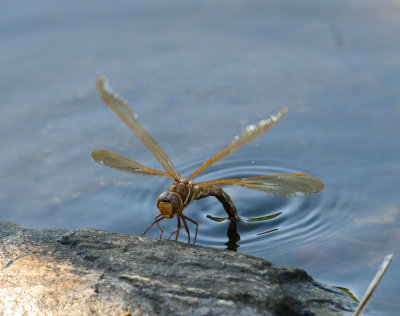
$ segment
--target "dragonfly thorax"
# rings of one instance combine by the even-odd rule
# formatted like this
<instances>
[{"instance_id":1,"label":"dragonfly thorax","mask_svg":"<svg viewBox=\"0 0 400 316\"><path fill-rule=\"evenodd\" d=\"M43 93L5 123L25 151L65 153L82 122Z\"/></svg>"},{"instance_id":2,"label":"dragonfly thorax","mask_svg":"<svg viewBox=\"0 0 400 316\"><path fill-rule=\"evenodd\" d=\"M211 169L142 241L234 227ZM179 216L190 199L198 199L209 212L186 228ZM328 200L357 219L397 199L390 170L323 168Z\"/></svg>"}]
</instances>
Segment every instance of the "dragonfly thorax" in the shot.
<instances>
[{"instance_id":1,"label":"dragonfly thorax","mask_svg":"<svg viewBox=\"0 0 400 316\"><path fill-rule=\"evenodd\" d=\"M198 191L194 189L193 183L189 182L185 179L181 177L180 181L174 180L170 187L169 187L168 191L164 192L158 197L157 202L157 206L159 209L162 216L168 218L174 217L178 213L182 212L185 207L193 200L196 194L194 193Z\"/></svg>"}]
</instances>

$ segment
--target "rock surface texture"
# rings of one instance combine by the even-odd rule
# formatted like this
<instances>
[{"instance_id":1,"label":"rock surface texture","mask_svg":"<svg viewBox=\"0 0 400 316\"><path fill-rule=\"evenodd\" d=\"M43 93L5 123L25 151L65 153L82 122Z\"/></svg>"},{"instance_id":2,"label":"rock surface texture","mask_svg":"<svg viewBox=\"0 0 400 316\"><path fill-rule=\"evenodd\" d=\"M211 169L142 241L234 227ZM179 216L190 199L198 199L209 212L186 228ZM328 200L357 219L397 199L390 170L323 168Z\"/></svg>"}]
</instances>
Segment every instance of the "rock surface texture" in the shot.
<instances>
[{"instance_id":1,"label":"rock surface texture","mask_svg":"<svg viewBox=\"0 0 400 316\"><path fill-rule=\"evenodd\" d=\"M199 246L194 246L174 241L160 240L88 229L69 231L59 229L31 230L9 222L0 222L0 315L123 315L247 315L350 315L356 304L348 297L337 289L316 282L303 270L293 267L277 266L265 260L229 251Z\"/></svg>"}]
</instances>

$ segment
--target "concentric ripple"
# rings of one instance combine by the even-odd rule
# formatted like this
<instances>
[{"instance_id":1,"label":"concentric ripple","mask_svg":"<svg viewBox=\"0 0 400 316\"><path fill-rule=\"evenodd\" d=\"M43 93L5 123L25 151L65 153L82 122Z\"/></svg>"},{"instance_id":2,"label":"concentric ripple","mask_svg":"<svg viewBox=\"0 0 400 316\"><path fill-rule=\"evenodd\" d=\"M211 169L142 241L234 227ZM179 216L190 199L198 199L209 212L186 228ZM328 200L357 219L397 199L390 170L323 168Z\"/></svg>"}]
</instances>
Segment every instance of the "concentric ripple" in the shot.
<instances>
[{"instance_id":1,"label":"concentric ripple","mask_svg":"<svg viewBox=\"0 0 400 316\"><path fill-rule=\"evenodd\" d=\"M354 194L343 192L325 182L326 186L324 191L313 196L286 198L275 197L266 193L237 187L229 187L225 189L232 199L237 209L242 221L236 224L237 233L241 239L234 241L237 235L233 232L222 206L217 200L211 197L195 201L185 210L185 214L199 223L199 230L197 240L198 244L224 248L236 242L239 251L262 257L269 256L278 256L293 250L307 243L319 244L337 238L350 229L350 225L357 214L355 207L360 208L360 198ZM269 161L255 161L243 160L229 160L219 163L200 174L192 181L197 182L217 179L236 178L285 173L305 173L313 175L312 171L295 169L282 166L275 166ZM201 164L194 162L180 167L181 173L186 177Z\"/></svg>"}]
</instances>

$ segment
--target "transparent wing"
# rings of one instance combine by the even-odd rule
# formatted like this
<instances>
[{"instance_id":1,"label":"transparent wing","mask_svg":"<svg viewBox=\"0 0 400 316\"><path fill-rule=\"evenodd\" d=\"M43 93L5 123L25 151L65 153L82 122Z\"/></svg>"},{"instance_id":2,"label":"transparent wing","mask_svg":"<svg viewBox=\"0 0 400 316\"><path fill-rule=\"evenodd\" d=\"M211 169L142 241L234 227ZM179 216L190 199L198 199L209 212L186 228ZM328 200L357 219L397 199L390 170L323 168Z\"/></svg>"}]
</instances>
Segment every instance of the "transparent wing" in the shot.
<instances>
[{"instance_id":1,"label":"transparent wing","mask_svg":"<svg viewBox=\"0 0 400 316\"><path fill-rule=\"evenodd\" d=\"M118 116L137 136L146 146L152 153L162 166L173 179L179 179L179 173L167 155L147 131L138 121L136 113L134 113L128 103L123 98L112 91L104 77L97 78L97 87L104 101Z\"/></svg>"},{"instance_id":2,"label":"transparent wing","mask_svg":"<svg viewBox=\"0 0 400 316\"><path fill-rule=\"evenodd\" d=\"M302 196L314 194L319 192L324 189L324 185L318 178L305 174L279 174L275 175L271 175L234 179L224 179L204 182L196 183L200 186L217 185L215 184L224 185L231 185L240 186L269 193L273 195L285 197Z\"/></svg>"},{"instance_id":3,"label":"transparent wing","mask_svg":"<svg viewBox=\"0 0 400 316\"><path fill-rule=\"evenodd\" d=\"M276 115L272 115L267 119L262 120L254 124L247 126L243 131L233 138L231 142L223 148L210 158L188 178L188 181L222 158L231 153L252 140L265 132L283 118L287 112L287 109L284 109Z\"/></svg>"},{"instance_id":4,"label":"transparent wing","mask_svg":"<svg viewBox=\"0 0 400 316\"><path fill-rule=\"evenodd\" d=\"M104 150L96 150L92 152L92 157L95 161L101 165L104 165L116 169L129 172L136 174L147 175L161 175L173 178L171 175L165 172L149 168L144 166L139 163L122 156L115 153Z\"/></svg>"}]
</instances>

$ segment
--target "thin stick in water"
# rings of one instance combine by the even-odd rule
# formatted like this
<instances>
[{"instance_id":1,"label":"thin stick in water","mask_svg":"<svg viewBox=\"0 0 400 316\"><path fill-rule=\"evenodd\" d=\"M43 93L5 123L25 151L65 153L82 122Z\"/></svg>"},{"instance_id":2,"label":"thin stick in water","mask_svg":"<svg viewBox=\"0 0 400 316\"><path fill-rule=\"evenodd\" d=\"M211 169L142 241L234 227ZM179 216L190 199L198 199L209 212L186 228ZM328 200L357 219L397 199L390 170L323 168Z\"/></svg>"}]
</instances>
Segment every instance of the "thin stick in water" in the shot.
<instances>
[{"instance_id":1,"label":"thin stick in water","mask_svg":"<svg viewBox=\"0 0 400 316\"><path fill-rule=\"evenodd\" d=\"M365 293L363 298L357 308L353 315L353 316L357 316L361 315L367 305L368 304L371 297L381 280L393 258L393 254L390 254L385 257L378 270L374 278L368 287Z\"/></svg>"}]
</instances>

